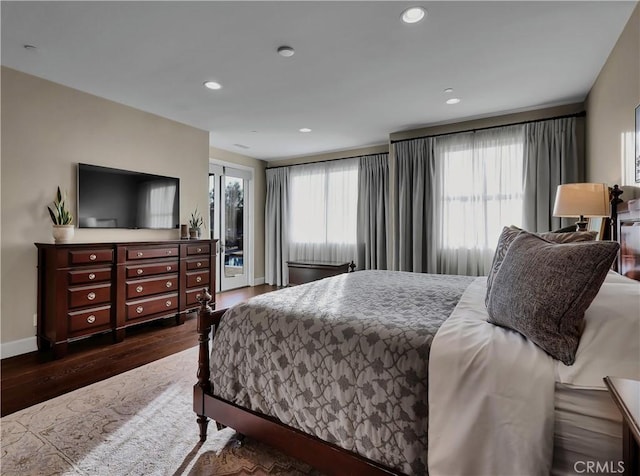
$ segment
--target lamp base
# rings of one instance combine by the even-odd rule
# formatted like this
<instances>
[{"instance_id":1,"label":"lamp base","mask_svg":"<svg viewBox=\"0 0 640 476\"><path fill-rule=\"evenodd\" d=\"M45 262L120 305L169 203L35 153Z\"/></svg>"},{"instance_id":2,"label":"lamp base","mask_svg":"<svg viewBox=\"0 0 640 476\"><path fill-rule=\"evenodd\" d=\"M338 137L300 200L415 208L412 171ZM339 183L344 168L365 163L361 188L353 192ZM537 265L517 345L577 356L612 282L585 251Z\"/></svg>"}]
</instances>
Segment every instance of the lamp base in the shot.
<instances>
[{"instance_id":1,"label":"lamp base","mask_svg":"<svg viewBox=\"0 0 640 476\"><path fill-rule=\"evenodd\" d=\"M576 231L587 231L588 220L587 222L582 215L580 217L579 221L576 222Z\"/></svg>"}]
</instances>

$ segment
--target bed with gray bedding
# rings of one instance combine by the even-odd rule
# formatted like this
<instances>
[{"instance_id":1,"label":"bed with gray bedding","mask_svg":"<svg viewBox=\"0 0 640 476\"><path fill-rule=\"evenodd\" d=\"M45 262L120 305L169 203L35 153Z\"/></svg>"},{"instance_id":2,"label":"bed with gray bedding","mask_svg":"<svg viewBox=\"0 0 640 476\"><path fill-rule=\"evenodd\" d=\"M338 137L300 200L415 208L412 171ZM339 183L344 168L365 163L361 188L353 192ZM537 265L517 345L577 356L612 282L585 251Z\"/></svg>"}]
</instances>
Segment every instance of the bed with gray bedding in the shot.
<instances>
[{"instance_id":1,"label":"bed with gray bedding","mask_svg":"<svg viewBox=\"0 0 640 476\"><path fill-rule=\"evenodd\" d=\"M232 308L223 316L214 338L210 359L211 385L215 396L252 411L273 417L289 426L377 462L395 471L407 474L426 474L427 461L428 371L430 346L436 332L452 311L473 277L434 275L386 271L359 271L262 295Z\"/></svg>"}]
</instances>

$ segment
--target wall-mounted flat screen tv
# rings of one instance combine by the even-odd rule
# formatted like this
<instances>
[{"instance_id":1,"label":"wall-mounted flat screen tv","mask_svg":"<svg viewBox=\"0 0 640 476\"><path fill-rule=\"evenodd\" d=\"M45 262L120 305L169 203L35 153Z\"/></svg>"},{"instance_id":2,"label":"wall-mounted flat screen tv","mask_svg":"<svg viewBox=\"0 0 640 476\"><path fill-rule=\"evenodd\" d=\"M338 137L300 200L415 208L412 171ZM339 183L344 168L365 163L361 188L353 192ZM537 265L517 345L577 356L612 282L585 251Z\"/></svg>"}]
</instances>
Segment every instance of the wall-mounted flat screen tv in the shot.
<instances>
[{"instance_id":1,"label":"wall-mounted flat screen tv","mask_svg":"<svg viewBox=\"0 0 640 476\"><path fill-rule=\"evenodd\" d=\"M180 219L179 194L179 178L174 178L79 163L78 168L78 180L77 221L79 228L116 228L139 229L163 229L178 228Z\"/></svg>"}]
</instances>

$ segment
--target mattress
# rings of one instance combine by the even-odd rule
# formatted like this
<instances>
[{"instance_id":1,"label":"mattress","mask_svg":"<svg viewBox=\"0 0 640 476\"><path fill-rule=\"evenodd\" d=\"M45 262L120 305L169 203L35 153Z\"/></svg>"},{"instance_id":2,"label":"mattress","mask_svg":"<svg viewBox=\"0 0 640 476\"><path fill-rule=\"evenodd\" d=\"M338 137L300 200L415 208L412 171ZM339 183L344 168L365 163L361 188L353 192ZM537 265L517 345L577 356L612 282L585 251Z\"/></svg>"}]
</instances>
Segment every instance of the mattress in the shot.
<instances>
[{"instance_id":1,"label":"mattress","mask_svg":"<svg viewBox=\"0 0 640 476\"><path fill-rule=\"evenodd\" d=\"M608 464L610 468L617 468L618 462L622 461L622 423L621 416L610 395L606 390L582 389L556 383L554 404L555 408L554 443L552 475L573 475L586 471L587 462L597 462L601 464Z\"/></svg>"}]
</instances>

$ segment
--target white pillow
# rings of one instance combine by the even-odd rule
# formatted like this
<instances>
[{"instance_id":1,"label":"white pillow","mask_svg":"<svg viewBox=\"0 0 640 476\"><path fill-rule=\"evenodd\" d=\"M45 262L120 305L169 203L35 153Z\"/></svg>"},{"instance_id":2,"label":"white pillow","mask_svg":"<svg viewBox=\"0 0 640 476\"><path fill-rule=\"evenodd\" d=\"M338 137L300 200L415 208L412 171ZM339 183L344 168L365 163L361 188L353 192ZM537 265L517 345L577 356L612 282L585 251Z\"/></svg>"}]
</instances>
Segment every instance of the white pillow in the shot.
<instances>
[{"instance_id":1,"label":"white pillow","mask_svg":"<svg viewBox=\"0 0 640 476\"><path fill-rule=\"evenodd\" d=\"M625 277L613 272L609 272L599 292L585 313L584 321L585 325L576 354L576 361L571 367L556 361L556 381L568 385L584 388L605 389L603 380L604 376L610 376L640 380L640 282Z\"/></svg>"}]
</instances>

